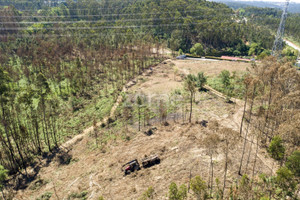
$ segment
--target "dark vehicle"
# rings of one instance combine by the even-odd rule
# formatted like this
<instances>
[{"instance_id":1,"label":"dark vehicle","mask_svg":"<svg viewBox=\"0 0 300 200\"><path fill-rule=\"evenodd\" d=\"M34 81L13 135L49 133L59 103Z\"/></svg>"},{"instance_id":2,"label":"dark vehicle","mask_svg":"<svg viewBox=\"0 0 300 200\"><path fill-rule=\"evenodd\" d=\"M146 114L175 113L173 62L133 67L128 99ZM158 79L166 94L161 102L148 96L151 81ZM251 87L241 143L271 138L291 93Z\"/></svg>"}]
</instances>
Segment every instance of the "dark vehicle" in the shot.
<instances>
[{"instance_id":1,"label":"dark vehicle","mask_svg":"<svg viewBox=\"0 0 300 200\"><path fill-rule=\"evenodd\" d=\"M135 160L133 160L127 163L122 166L122 171L124 171L124 174L127 175L131 173L132 172L137 171L141 169L139 164L136 158Z\"/></svg>"},{"instance_id":2,"label":"dark vehicle","mask_svg":"<svg viewBox=\"0 0 300 200\"><path fill-rule=\"evenodd\" d=\"M141 160L142 164L143 167L146 168L147 168L160 163L160 158L156 155L151 155L153 156L145 157L145 158Z\"/></svg>"},{"instance_id":3,"label":"dark vehicle","mask_svg":"<svg viewBox=\"0 0 300 200\"><path fill-rule=\"evenodd\" d=\"M177 57L175 58L177 59L186 59L188 57L185 55L181 55Z\"/></svg>"}]
</instances>

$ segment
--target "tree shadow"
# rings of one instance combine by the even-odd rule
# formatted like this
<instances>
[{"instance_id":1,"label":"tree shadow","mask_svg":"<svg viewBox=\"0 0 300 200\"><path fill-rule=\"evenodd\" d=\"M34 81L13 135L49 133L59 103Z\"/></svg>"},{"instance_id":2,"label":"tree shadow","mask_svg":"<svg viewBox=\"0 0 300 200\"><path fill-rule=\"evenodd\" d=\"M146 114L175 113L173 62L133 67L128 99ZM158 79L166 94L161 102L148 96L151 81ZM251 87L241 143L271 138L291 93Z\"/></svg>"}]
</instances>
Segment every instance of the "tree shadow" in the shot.
<instances>
[{"instance_id":1,"label":"tree shadow","mask_svg":"<svg viewBox=\"0 0 300 200\"><path fill-rule=\"evenodd\" d=\"M30 184L36 180L38 176L41 169L41 168L48 167L53 160L53 159L57 157L58 159L58 163L61 164L69 164L71 160L72 156L66 150L55 147L52 151L53 152L45 152L42 154L42 158L40 161L36 161L29 165L26 170L24 174L24 172L19 172L18 174L14 175L10 181L8 181L7 186L12 188L15 190L22 190L27 189Z\"/></svg>"}]
</instances>

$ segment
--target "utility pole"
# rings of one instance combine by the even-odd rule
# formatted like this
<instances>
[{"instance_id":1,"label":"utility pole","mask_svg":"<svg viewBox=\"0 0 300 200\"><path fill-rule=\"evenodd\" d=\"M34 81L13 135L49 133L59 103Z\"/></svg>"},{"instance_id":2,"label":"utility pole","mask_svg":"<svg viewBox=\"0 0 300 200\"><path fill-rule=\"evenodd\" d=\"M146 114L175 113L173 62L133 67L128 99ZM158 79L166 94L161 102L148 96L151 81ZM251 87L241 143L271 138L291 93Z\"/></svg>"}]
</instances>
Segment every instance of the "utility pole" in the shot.
<instances>
[{"instance_id":1,"label":"utility pole","mask_svg":"<svg viewBox=\"0 0 300 200\"><path fill-rule=\"evenodd\" d=\"M279 28L278 28L276 37L272 51L272 55L280 57L281 55L283 40L285 25L287 17L288 12L288 8L290 0L286 0L285 7L284 7L280 23Z\"/></svg>"}]
</instances>

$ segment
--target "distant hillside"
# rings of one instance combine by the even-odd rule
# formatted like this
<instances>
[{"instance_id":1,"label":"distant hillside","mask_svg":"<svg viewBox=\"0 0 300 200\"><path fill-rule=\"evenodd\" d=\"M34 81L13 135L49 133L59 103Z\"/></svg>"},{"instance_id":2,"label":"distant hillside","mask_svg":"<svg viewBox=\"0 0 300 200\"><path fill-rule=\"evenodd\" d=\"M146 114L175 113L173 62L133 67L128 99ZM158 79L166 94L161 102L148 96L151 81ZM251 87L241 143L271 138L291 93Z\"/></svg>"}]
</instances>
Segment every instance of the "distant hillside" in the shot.
<instances>
[{"instance_id":1,"label":"distant hillside","mask_svg":"<svg viewBox=\"0 0 300 200\"><path fill-rule=\"evenodd\" d=\"M216 2L220 2L224 3L230 7L234 9L243 8L251 6L266 8L275 8L282 9L283 5L283 3L281 2L273 2L255 1L244 1L226 0L213 0ZM300 13L300 3L296 3L292 2L289 7L289 12L296 13Z\"/></svg>"}]
</instances>

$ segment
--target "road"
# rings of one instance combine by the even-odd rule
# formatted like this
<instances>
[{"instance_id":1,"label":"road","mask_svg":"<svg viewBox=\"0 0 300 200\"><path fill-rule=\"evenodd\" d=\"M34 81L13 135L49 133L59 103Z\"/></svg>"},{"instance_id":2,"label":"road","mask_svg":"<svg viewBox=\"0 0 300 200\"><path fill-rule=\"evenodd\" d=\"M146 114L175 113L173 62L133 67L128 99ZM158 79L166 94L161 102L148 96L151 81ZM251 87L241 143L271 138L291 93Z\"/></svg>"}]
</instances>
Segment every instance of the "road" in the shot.
<instances>
[{"instance_id":1,"label":"road","mask_svg":"<svg viewBox=\"0 0 300 200\"><path fill-rule=\"evenodd\" d=\"M285 39L283 40L287 43L286 44L299 51L300 54L300 47L293 43ZM300 66L300 56L298 56L298 58L297 65Z\"/></svg>"},{"instance_id":2,"label":"road","mask_svg":"<svg viewBox=\"0 0 300 200\"><path fill-rule=\"evenodd\" d=\"M285 39L283 40L287 43L286 44L299 51L300 53L300 47L293 43Z\"/></svg>"},{"instance_id":3,"label":"road","mask_svg":"<svg viewBox=\"0 0 300 200\"><path fill-rule=\"evenodd\" d=\"M202 61L219 61L221 60L213 59L200 58L196 58L188 57L184 59L189 60Z\"/></svg>"}]
</instances>

